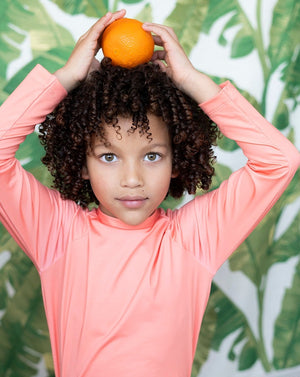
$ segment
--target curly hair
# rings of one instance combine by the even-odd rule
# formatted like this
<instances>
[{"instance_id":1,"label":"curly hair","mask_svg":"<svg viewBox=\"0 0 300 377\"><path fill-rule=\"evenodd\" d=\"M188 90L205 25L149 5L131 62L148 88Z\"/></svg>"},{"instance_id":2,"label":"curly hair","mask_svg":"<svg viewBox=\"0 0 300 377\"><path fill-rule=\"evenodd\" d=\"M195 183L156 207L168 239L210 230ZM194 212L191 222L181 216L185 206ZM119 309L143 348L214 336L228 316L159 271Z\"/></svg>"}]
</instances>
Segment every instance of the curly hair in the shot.
<instances>
[{"instance_id":1,"label":"curly hair","mask_svg":"<svg viewBox=\"0 0 300 377\"><path fill-rule=\"evenodd\" d=\"M100 204L93 192L89 181L82 178L82 169L86 162L86 154L96 136L105 141L105 123L113 126L117 133L120 128L118 124L118 117L132 118L131 132L137 131L151 139L151 131L147 114L152 114L161 118L167 127L171 138L172 150L172 166L178 177L171 179L168 194L176 198L181 197L186 189L189 194L194 194L198 188L205 190L209 188L214 172L213 163L215 159L212 147L215 143L218 135L218 128L201 109L196 102L177 88L166 74L156 65L150 63L141 65L131 69L111 65L110 59L104 58L101 63L99 70L90 74L88 78L72 91L66 97L46 119L40 126L40 139L45 149L45 155L42 160L54 178L53 185L60 193L63 198L73 200L85 208L92 203Z\"/></svg>"}]
</instances>

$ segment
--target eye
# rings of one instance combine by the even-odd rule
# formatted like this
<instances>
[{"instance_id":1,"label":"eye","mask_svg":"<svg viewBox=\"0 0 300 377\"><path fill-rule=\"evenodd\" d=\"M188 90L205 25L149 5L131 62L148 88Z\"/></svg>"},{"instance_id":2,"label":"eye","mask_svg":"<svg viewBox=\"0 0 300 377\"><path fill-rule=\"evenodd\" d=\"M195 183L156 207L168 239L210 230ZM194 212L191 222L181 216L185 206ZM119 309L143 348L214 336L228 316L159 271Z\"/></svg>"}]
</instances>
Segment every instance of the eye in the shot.
<instances>
[{"instance_id":1,"label":"eye","mask_svg":"<svg viewBox=\"0 0 300 377\"><path fill-rule=\"evenodd\" d=\"M151 152L149 153L147 153L145 157L145 160L151 162L155 162L161 159L161 155L159 153Z\"/></svg>"},{"instance_id":2,"label":"eye","mask_svg":"<svg viewBox=\"0 0 300 377\"><path fill-rule=\"evenodd\" d=\"M115 155L111 153L107 153L105 154L101 154L103 155L99 156L100 160L104 162L109 163L117 161L117 159L116 155Z\"/></svg>"}]
</instances>

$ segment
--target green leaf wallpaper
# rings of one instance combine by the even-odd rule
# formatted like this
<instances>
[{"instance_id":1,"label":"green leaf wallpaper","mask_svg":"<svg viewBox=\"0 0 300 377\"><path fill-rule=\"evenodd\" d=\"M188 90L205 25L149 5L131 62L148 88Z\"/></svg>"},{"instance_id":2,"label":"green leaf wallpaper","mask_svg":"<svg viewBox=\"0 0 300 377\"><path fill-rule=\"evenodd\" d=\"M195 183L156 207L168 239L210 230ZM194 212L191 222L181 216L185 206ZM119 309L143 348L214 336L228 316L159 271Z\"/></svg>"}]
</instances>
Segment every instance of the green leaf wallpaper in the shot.
<instances>
[{"instance_id":1,"label":"green leaf wallpaper","mask_svg":"<svg viewBox=\"0 0 300 377\"><path fill-rule=\"evenodd\" d=\"M164 2L156 0L2 0L0 6L0 102L1 104L38 62L52 73L64 64L71 52L76 40L97 18L109 11L126 8L128 17L171 25L195 67L209 75L219 84L228 78L256 108L300 149L300 1L293 0L168 0ZM233 255L221 268L215 278L200 334L191 376L208 377L216 376L229 377L300 377L300 172L298 171L291 184L271 211ZM54 376L50 346L38 275L33 265L0 224L0 377ZM216 187L246 161L236 143L222 137L216 149L218 160L212 190ZM52 180L40 161L43 152L36 133L28 137L17 153L24 166L45 184L50 185ZM187 201L189 197L178 200L168 198L163 204L163 208L175 208Z\"/></svg>"}]
</instances>

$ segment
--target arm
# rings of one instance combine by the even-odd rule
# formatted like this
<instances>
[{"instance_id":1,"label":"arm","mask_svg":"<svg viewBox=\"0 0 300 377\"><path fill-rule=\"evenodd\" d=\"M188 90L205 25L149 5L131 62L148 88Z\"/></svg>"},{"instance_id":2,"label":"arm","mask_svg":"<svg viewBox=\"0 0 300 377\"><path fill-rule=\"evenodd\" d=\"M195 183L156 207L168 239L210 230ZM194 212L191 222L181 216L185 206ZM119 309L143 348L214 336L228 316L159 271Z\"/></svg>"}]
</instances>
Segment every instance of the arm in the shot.
<instances>
[{"instance_id":1,"label":"arm","mask_svg":"<svg viewBox=\"0 0 300 377\"><path fill-rule=\"evenodd\" d=\"M249 234L269 210L286 188L294 175L300 162L300 155L294 146L274 127L261 116L232 85L228 83L219 87L211 79L194 69L181 47L173 30L164 26L146 23L144 29L155 33L154 39L157 45L162 46L163 50L155 52L152 59L157 64L167 73L177 86L197 102L213 121L217 124L224 135L236 141L242 149L248 160L246 166L231 175L229 179L221 184L219 189L197 198L170 216L174 217L175 234L189 251L193 251L198 259L213 273Z\"/></svg>"},{"instance_id":2,"label":"arm","mask_svg":"<svg viewBox=\"0 0 300 377\"><path fill-rule=\"evenodd\" d=\"M124 10L113 13L109 13L96 22L79 40L65 66L52 75L47 72L43 67L38 66L34 69L0 108L0 117L1 121L0 132L0 220L16 240L24 251L29 255L39 269L45 268L64 251L65 240L68 236L71 222L74 215L78 208L75 203L61 200L59 193L43 186L30 174L26 172L15 158L15 152L28 134L34 131L35 125L42 122L45 118L67 94L67 92L75 87L86 78L89 72L97 67L95 56L100 47L99 40L101 34L105 27L116 19L124 16Z\"/></svg>"},{"instance_id":3,"label":"arm","mask_svg":"<svg viewBox=\"0 0 300 377\"><path fill-rule=\"evenodd\" d=\"M51 112L67 93L54 76L50 75L43 67L37 65L34 69L4 103L0 109L0 117L1 121L0 130L0 220L17 241L22 248L35 262L38 267L45 264L42 259L46 257L39 254L47 241L50 231L50 216L54 223L59 220L54 215L55 205L60 197L58 193L43 186L30 174L25 171L15 156L15 152L28 134L33 132L35 124L42 122L47 114ZM51 224L58 227L58 224Z\"/></svg>"},{"instance_id":4,"label":"arm","mask_svg":"<svg viewBox=\"0 0 300 377\"><path fill-rule=\"evenodd\" d=\"M229 179L223 182L218 189L195 199L180 210L176 214L181 242L183 242L189 250L194 250L196 256L213 274L229 256L253 230L275 203L286 188L293 177L300 163L300 154L293 145L279 131L263 118L241 94L230 83L226 83L221 86L222 90L216 96L201 105L202 109L217 123L223 134L237 142L242 149L248 160L245 166L232 174ZM191 218L196 220L191 224Z\"/></svg>"}]
</instances>

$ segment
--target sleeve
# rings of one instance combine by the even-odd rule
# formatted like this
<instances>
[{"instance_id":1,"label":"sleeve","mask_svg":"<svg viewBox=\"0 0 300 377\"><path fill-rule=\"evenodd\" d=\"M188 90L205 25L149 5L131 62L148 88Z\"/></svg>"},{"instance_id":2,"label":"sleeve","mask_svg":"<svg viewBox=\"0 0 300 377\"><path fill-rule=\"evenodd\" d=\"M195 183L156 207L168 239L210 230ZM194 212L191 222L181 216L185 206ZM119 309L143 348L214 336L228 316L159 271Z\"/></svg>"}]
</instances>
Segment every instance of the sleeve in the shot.
<instances>
[{"instance_id":1,"label":"sleeve","mask_svg":"<svg viewBox=\"0 0 300 377\"><path fill-rule=\"evenodd\" d=\"M230 82L226 82L216 97L200 105L209 117L216 123L223 134L229 138L235 140L242 149L248 160L245 166L234 173L215 190L196 198L172 214L176 236L188 251L192 251L195 255L206 267L213 274L231 254L246 238L276 202L291 181L299 165L300 155L291 142L287 139L258 112L251 105Z\"/></svg>"},{"instance_id":2,"label":"sleeve","mask_svg":"<svg viewBox=\"0 0 300 377\"><path fill-rule=\"evenodd\" d=\"M59 193L44 186L29 173L23 169L20 163L15 157L15 152L28 134L33 132L35 125L43 121L47 116L67 94L57 79L38 64L3 104L0 109L0 188L0 220L20 246L32 260L35 264L38 270L44 269L57 257L57 253L63 250L65 232L70 223L66 222L62 223L62 219L69 218L76 207L68 201L61 200Z\"/></svg>"}]
</instances>

